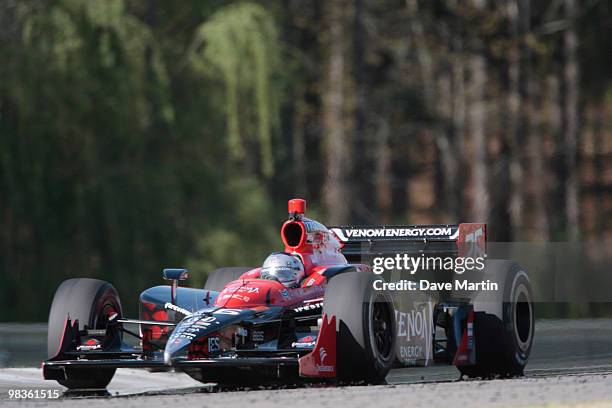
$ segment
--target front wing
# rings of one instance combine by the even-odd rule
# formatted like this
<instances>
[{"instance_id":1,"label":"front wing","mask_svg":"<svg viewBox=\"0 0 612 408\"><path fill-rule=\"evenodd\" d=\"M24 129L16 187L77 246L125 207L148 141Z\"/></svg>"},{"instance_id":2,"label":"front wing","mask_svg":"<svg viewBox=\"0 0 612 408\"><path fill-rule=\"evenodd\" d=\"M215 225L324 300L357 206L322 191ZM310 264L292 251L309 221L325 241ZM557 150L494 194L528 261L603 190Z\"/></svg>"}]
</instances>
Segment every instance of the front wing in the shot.
<instances>
[{"instance_id":1,"label":"front wing","mask_svg":"<svg viewBox=\"0 0 612 408\"><path fill-rule=\"evenodd\" d=\"M302 377L336 377L336 324L334 316L330 320L324 315L321 330L313 349L242 350L233 355L213 358L199 359L189 359L185 358L173 360L172 365L168 365L164 362L163 353L146 354L137 349L123 346L115 350L75 351L66 349L74 330L68 318L66 322L64 337L61 348L57 356L42 363L43 377L49 380L62 380L67 379L67 371L78 370L129 368L136 368L157 370L202 368L237 367L235 368L248 367L258 368L267 367L296 367Z\"/></svg>"}]
</instances>

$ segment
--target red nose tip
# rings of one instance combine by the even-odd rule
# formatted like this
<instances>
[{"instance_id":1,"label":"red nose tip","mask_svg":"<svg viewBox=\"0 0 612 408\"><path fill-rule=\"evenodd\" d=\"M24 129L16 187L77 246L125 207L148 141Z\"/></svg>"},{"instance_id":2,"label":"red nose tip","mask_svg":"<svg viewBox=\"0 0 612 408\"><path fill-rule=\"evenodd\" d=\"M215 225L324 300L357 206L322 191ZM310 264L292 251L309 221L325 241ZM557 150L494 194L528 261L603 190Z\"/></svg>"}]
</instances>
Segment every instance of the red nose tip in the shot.
<instances>
[{"instance_id":1,"label":"red nose tip","mask_svg":"<svg viewBox=\"0 0 612 408\"><path fill-rule=\"evenodd\" d=\"M302 199L292 199L288 201L288 213L291 214L298 214L302 215L305 214L306 208L306 201Z\"/></svg>"}]
</instances>

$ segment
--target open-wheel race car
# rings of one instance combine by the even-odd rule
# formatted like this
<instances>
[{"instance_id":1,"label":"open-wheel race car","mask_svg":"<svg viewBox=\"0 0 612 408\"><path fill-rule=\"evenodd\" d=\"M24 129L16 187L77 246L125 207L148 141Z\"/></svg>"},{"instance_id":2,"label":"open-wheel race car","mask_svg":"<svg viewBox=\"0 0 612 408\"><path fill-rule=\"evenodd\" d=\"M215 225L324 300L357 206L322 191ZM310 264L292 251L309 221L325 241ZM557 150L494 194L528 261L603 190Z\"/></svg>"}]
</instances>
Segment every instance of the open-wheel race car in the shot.
<instances>
[{"instance_id":1,"label":"open-wheel race car","mask_svg":"<svg viewBox=\"0 0 612 408\"><path fill-rule=\"evenodd\" d=\"M485 224L406 226L343 226L329 227L305 217L306 202L300 199L289 200L289 218L280 228L284 251L270 255L261 268L223 267L210 273L203 289L178 286L178 282L189 277L186 269L164 269L163 276L171 285L151 287L139 295L139 319L124 318L118 293L110 283L90 278L66 279L57 290L50 310L48 332L48 359L42 364L44 379L55 380L69 389L98 389L107 387L118 367L183 371L198 381L223 385L242 385L315 379L328 381L382 383L392 367L455 364L462 373L471 377L521 375L530 353L534 330L532 295L529 277L521 266L511 261L487 260L485 270L479 272L479 279L495 280L499 287L494 291L455 289L440 284L435 291L381 290L381 280L393 282L394 273L373 274L372 261L374 257L404 254L415 256L460 257L467 251L477 252L485 249ZM452 281L454 272L445 275L438 272L427 281L438 282ZM139 326L139 332L127 329L130 324ZM137 342L125 341L126 336L135 337Z\"/></svg>"}]
</instances>

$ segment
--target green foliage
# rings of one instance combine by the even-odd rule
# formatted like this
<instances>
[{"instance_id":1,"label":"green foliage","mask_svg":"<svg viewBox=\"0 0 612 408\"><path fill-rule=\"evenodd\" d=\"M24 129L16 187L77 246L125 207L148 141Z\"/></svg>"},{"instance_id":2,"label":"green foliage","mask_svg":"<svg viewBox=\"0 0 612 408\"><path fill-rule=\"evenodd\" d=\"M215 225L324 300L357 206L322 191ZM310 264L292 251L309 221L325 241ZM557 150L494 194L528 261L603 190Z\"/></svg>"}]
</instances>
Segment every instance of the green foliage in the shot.
<instances>
[{"instance_id":1,"label":"green foliage","mask_svg":"<svg viewBox=\"0 0 612 408\"><path fill-rule=\"evenodd\" d=\"M336 18L327 13L330 2L200 0L168 1L128 0L36 0L0 2L0 282L0 320L45 320L52 294L61 280L82 275L113 281L120 291L129 315L134 313L137 291L159 282L162 267L189 266L195 285L201 285L209 271L223 266L259 264L268 252L280 249L279 229L287 198L301 193L309 200L309 215L315 219L326 212L327 163L343 156L349 173L337 182L350 184L351 197L343 203L354 223L469 222L475 201L471 178L474 164L469 112L481 102L472 95L474 78L470 61L474 57L486 59L486 116L488 188L492 206L491 235L516 228L509 214L508 107L512 56L521 51L529 103L523 104L531 130L524 146L525 230L543 229L550 241L566 238L564 187L568 169L563 170L564 60L562 3L528 2L529 32L515 38L508 22L508 8L499 1L482 8L454 1L348 2ZM612 65L611 6L605 2L591 2L578 15L580 87L580 200L586 237L604 237L609 230L610 184L605 175L610 162L609 114L612 97L609 72ZM345 27L336 43L343 51L342 120L329 119L328 60L333 39L330 27ZM326 152L331 127L342 129L348 138L335 157ZM540 140L543 177L537 177L532 142ZM561 314L578 315L588 309L567 307Z\"/></svg>"},{"instance_id":2,"label":"green foliage","mask_svg":"<svg viewBox=\"0 0 612 408\"><path fill-rule=\"evenodd\" d=\"M281 90L278 79L281 67L281 49L275 23L265 8L254 3L240 3L220 9L198 28L191 49L191 63L195 69L214 79L223 80L225 87L224 103L227 120L227 138L230 154L237 160L244 160L246 153L244 148L245 140L254 134L258 137L261 156L261 170L264 175L271 176L273 172L272 137L273 132L279 125L279 106Z\"/></svg>"},{"instance_id":3,"label":"green foliage","mask_svg":"<svg viewBox=\"0 0 612 408\"><path fill-rule=\"evenodd\" d=\"M266 193L253 177L247 177L225 162L214 125L224 119L205 103L206 89L194 90L187 99L173 93L171 72L176 73L175 61L168 59L153 29L129 12L124 1L65 0L36 6L21 2L15 12L15 38L0 48L9 63L0 67L0 188L1 258L0 319L27 319L44 320L55 288L64 279L82 275L109 280L118 287L129 312L134 313L137 292L160 281L161 268L193 263L201 277L212 268L239 261L240 250L247 240L257 241L259 251L272 247L270 208ZM253 251L244 251L253 263L260 255ZM202 250L202 242L211 243L219 242ZM199 83L197 78L189 78L190 85Z\"/></svg>"}]
</instances>

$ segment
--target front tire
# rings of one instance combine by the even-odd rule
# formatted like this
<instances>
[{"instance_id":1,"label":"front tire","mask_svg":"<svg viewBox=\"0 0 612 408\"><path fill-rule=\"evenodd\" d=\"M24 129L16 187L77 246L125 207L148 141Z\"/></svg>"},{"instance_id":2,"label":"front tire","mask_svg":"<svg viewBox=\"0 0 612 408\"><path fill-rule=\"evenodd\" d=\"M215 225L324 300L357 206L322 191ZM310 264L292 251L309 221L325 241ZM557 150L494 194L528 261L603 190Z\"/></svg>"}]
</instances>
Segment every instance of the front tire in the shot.
<instances>
[{"instance_id":1,"label":"front tire","mask_svg":"<svg viewBox=\"0 0 612 408\"><path fill-rule=\"evenodd\" d=\"M328 317L335 316L338 329L336 340L337 377L340 382L363 382L375 384L384 383L386 376L393 365L395 354L396 330L393 302L389 293L385 291L377 291L373 289L374 276L370 273L358 272L349 272L338 275L331 280L326 289L323 311Z\"/></svg>"},{"instance_id":2,"label":"front tire","mask_svg":"<svg viewBox=\"0 0 612 408\"><path fill-rule=\"evenodd\" d=\"M72 322L79 320L79 330L88 329L105 329L110 316L117 312L119 319L122 315L122 309L118 293L110 283L95 279L83 278L65 280L57 289L54 297L49 316L48 327L47 352L49 360L58 356L63 335L64 325L68 315ZM69 367L65 371L66 379L57 381L62 385L70 389L104 389L110 382L115 373L115 369L77 369ZM105 345L120 341L121 333L117 331L112 338L105 340Z\"/></svg>"}]
</instances>

